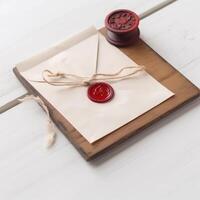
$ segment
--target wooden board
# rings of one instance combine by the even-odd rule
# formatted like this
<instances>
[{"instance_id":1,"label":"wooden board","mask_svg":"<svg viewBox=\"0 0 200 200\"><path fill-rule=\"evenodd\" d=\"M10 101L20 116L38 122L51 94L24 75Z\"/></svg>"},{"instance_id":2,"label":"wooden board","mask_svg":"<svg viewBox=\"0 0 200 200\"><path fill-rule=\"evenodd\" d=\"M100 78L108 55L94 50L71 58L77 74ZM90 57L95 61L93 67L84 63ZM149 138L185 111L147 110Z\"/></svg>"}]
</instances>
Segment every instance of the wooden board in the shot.
<instances>
[{"instance_id":1,"label":"wooden board","mask_svg":"<svg viewBox=\"0 0 200 200\"><path fill-rule=\"evenodd\" d=\"M27 83L19 73L15 67L14 72L19 79L29 92L35 95L39 95L48 107L52 118L55 123L58 127L79 151L83 155L86 160L92 159L104 152L110 148L127 139L160 119L186 103L192 100L200 95L200 90L188 80L179 72L168 63L155 52L145 43L141 39L133 46L119 49L123 52L136 62L141 65L145 65L147 72L169 89L175 93L175 96L166 101L152 109L146 113L99 140L95 143L91 144L64 118L62 116L54 107L41 96L35 90L29 83ZM105 35L105 29L99 30Z\"/></svg>"}]
</instances>

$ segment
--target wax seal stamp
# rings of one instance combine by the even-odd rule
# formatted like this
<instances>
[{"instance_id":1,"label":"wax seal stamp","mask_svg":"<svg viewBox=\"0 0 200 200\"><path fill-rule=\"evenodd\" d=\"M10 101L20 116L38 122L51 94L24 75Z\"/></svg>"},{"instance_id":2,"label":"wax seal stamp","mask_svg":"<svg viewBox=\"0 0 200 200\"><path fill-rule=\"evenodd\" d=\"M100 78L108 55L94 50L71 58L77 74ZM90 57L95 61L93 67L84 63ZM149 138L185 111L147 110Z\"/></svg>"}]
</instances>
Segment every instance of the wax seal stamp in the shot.
<instances>
[{"instance_id":1,"label":"wax seal stamp","mask_svg":"<svg viewBox=\"0 0 200 200\"><path fill-rule=\"evenodd\" d=\"M130 45L137 41L139 38L140 32L138 27L139 23L139 18L137 14L129 10L123 9L119 9L121 10L116 10L107 15L106 19L105 20L105 24L107 31L107 39L110 43L115 45L118 46L125 46Z\"/></svg>"},{"instance_id":2,"label":"wax seal stamp","mask_svg":"<svg viewBox=\"0 0 200 200\"><path fill-rule=\"evenodd\" d=\"M99 82L91 84L88 88L88 98L92 101L99 103L104 103L110 101L114 96L114 91L112 87L112 86L107 83L103 82Z\"/></svg>"}]
</instances>

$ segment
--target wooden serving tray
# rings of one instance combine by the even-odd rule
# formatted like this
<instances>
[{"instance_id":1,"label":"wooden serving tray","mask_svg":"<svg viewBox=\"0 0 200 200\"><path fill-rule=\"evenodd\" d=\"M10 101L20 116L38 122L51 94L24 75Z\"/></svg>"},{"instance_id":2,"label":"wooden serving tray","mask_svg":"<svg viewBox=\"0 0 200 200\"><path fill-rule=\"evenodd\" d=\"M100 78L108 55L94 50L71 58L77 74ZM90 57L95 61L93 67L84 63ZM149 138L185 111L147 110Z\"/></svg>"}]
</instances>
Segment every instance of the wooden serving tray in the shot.
<instances>
[{"instance_id":1,"label":"wooden serving tray","mask_svg":"<svg viewBox=\"0 0 200 200\"><path fill-rule=\"evenodd\" d=\"M160 119L186 103L196 98L200 95L200 90L188 80L179 72L168 63L149 47L145 42L140 39L137 43L132 46L124 48L120 48L120 50L132 59L138 64L146 66L146 71L150 74L162 84L176 94L169 99L137 118L128 123L120 128L99 140L94 143L90 144L68 121L47 101L22 77L16 68L14 68L14 72L19 79L29 92L30 93L40 97L44 101L48 108L53 121L57 126L71 142L78 150L83 156L87 161L94 158L105 151L123 141L136 134L141 130L149 126ZM105 36L105 30L104 28L100 30Z\"/></svg>"}]
</instances>

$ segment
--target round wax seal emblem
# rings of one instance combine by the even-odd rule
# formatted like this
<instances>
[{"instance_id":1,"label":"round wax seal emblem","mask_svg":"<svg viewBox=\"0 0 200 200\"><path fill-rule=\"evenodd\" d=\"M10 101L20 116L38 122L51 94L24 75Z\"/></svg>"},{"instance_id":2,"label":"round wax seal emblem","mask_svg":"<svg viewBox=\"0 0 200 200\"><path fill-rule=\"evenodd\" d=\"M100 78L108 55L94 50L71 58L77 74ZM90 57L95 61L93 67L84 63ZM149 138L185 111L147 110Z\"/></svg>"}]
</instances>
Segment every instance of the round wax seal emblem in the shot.
<instances>
[{"instance_id":1,"label":"round wax seal emblem","mask_svg":"<svg viewBox=\"0 0 200 200\"><path fill-rule=\"evenodd\" d=\"M107 40L111 43L117 46L124 46L132 44L139 39L139 34L140 34L138 26L139 24L139 18L137 14L129 10L123 9L119 9L121 10L116 10L107 15L106 19L105 20L105 25L107 29Z\"/></svg>"},{"instance_id":2,"label":"round wax seal emblem","mask_svg":"<svg viewBox=\"0 0 200 200\"><path fill-rule=\"evenodd\" d=\"M91 84L88 88L88 98L92 101L99 103L104 103L110 101L114 96L114 91L112 87L112 86L107 83L103 82L99 82Z\"/></svg>"}]
</instances>

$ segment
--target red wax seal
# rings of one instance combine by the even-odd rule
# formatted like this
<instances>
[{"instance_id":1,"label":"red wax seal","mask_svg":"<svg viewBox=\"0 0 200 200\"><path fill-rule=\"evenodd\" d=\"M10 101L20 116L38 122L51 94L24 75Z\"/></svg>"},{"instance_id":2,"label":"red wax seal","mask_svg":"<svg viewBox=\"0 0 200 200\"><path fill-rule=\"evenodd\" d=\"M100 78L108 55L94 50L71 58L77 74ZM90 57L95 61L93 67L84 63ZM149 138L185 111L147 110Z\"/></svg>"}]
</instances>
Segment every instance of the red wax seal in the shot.
<instances>
[{"instance_id":1,"label":"red wax seal","mask_svg":"<svg viewBox=\"0 0 200 200\"><path fill-rule=\"evenodd\" d=\"M111 43L117 46L124 46L132 44L138 40L140 32L138 27L139 23L139 18L137 14L129 10L123 9L119 9L121 10L116 10L107 15L106 19L105 20L105 25L107 29L107 40Z\"/></svg>"},{"instance_id":2,"label":"red wax seal","mask_svg":"<svg viewBox=\"0 0 200 200\"><path fill-rule=\"evenodd\" d=\"M112 86L107 83L103 82L99 82L91 84L88 88L88 98L92 101L99 103L104 103L110 101L114 96L114 91L112 87Z\"/></svg>"}]
</instances>

